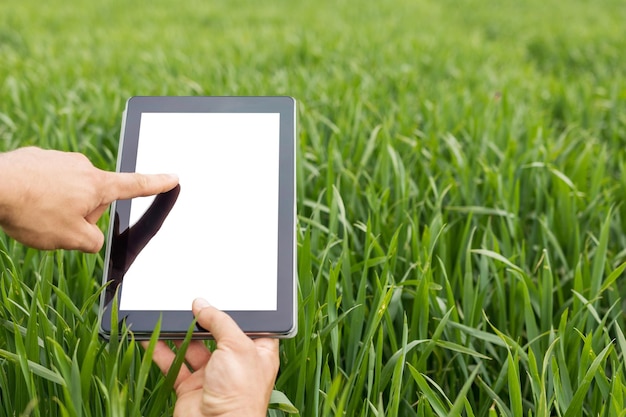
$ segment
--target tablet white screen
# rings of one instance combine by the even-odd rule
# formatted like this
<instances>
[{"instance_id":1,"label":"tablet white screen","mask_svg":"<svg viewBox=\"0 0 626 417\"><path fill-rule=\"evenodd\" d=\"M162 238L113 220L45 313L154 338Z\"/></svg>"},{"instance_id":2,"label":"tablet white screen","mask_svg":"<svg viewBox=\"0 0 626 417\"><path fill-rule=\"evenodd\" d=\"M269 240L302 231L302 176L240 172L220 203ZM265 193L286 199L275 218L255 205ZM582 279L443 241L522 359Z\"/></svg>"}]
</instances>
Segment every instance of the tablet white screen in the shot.
<instances>
[{"instance_id":1,"label":"tablet white screen","mask_svg":"<svg viewBox=\"0 0 626 417\"><path fill-rule=\"evenodd\" d=\"M181 189L178 199L158 232L139 254L124 276L120 302L120 310L190 310L193 299L202 297L221 310L277 310L277 260L280 114L276 113L142 113L136 164L136 173L175 173L179 176ZM134 224L150 205L154 197L133 199L129 224Z\"/></svg>"}]
</instances>

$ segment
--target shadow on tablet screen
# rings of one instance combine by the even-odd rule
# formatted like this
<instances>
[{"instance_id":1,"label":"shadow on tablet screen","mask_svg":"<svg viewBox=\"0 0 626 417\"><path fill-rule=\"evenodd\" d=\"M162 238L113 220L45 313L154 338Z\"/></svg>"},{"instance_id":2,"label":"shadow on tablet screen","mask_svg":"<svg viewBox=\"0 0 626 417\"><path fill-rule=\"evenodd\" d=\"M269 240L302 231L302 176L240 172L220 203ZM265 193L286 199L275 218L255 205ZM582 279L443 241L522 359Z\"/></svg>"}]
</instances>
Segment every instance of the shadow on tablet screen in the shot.
<instances>
[{"instance_id":1,"label":"shadow on tablet screen","mask_svg":"<svg viewBox=\"0 0 626 417\"><path fill-rule=\"evenodd\" d=\"M114 225L111 246L111 264L109 272L109 278L110 283L106 290L105 305L108 305L115 295L118 286L122 283L124 276L141 251L158 232L177 200L180 192L180 185L178 185L170 191L157 195L150 206L138 221L132 226L120 233L119 216L115 212Z\"/></svg>"}]
</instances>

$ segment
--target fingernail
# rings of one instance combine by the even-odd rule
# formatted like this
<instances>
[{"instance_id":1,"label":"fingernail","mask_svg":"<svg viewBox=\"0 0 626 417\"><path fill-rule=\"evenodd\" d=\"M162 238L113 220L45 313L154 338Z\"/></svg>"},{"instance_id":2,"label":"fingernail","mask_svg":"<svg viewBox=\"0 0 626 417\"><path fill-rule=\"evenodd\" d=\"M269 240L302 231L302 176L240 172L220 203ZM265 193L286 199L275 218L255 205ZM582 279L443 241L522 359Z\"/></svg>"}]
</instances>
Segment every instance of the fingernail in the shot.
<instances>
[{"instance_id":1,"label":"fingernail","mask_svg":"<svg viewBox=\"0 0 626 417\"><path fill-rule=\"evenodd\" d=\"M202 298L196 298L193 302L193 308L199 310L203 309L210 306L210 303L206 300Z\"/></svg>"}]
</instances>

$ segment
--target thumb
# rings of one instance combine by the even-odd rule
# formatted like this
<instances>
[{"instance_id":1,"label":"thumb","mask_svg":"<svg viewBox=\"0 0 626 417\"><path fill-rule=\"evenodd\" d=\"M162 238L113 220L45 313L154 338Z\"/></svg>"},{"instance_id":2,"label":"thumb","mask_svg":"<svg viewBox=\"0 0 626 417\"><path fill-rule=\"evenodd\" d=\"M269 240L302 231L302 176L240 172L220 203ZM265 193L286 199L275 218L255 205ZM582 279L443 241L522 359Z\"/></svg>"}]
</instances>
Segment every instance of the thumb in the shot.
<instances>
[{"instance_id":1,"label":"thumb","mask_svg":"<svg viewBox=\"0 0 626 417\"><path fill-rule=\"evenodd\" d=\"M68 249L76 249L88 253L97 253L102 247L104 243L104 236L101 230L96 224L92 224L85 220L83 223L82 230L78 231L80 238L76 242L75 247L68 247Z\"/></svg>"}]
</instances>

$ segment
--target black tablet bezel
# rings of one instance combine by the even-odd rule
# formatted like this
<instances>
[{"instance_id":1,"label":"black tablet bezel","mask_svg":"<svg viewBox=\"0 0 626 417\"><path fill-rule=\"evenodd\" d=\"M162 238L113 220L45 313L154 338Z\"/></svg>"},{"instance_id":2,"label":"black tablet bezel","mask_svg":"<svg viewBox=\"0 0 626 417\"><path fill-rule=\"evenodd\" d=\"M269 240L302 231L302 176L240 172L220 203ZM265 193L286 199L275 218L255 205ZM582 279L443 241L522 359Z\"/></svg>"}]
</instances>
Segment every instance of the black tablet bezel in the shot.
<instances>
[{"instance_id":1,"label":"black tablet bezel","mask_svg":"<svg viewBox=\"0 0 626 417\"><path fill-rule=\"evenodd\" d=\"M295 101L292 97L280 96L264 97L139 96L128 99L124 113L118 153L117 172L135 172L141 117L142 113L280 113L279 162L278 246L277 311L226 311L246 333L252 336L291 337L297 332L295 210ZM117 310L118 330L125 323L137 339L149 338L158 321L161 320L161 336L174 339L184 337L193 319L192 311L129 311ZM129 228L131 200L119 200L112 204L103 275L103 285L109 285L102 295L100 334L107 339L111 333L111 310L113 305L119 305L119 292L115 283L111 282L112 255L119 251L112 250L114 228L119 232ZM210 333L198 326L193 335L197 338L211 338Z\"/></svg>"}]
</instances>

